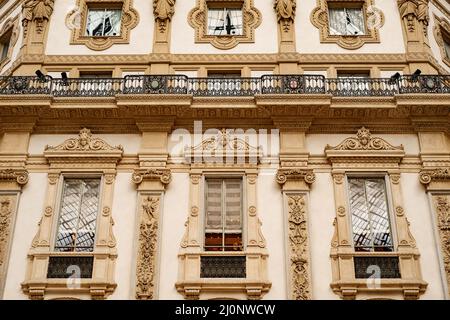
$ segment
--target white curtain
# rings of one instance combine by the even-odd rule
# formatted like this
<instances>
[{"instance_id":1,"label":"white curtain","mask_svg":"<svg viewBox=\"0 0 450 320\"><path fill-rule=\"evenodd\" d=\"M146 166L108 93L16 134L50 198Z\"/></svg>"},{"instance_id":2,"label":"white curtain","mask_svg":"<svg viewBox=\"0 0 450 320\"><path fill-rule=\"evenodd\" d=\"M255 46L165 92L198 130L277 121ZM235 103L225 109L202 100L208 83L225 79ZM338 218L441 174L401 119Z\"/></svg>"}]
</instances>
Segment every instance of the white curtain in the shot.
<instances>
[{"instance_id":1,"label":"white curtain","mask_svg":"<svg viewBox=\"0 0 450 320\"><path fill-rule=\"evenodd\" d=\"M330 35L361 35L365 34L364 19L362 9L358 8L329 8L329 19Z\"/></svg>"},{"instance_id":2,"label":"white curtain","mask_svg":"<svg viewBox=\"0 0 450 320\"><path fill-rule=\"evenodd\" d=\"M122 10L112 10L102 9L100 10L89 10L86 28L86 32L88 36L120 36Z\"/></svg>"}]
</instances>

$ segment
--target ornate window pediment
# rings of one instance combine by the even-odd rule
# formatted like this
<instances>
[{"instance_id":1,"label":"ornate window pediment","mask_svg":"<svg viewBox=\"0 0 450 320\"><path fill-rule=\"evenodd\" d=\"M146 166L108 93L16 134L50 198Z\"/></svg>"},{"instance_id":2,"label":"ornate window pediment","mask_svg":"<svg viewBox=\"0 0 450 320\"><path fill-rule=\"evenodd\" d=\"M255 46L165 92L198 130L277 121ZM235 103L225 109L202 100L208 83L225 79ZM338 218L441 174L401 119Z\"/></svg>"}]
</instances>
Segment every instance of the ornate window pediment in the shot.
<instances>
[{"instance_id":1,"label":"ornate window pediment","mask_svg":"<svg viewBox=\"0 0 450 320\"><path fill-rule=\"evenodd\" d=\"M229 133L226 129L223 129L216 134L218 135L206 139L194 147L185 147L185 158L189 163L194 162L195 163L204 161L208 162L229 163L241 162L244 163L258 163L262 155L262 151L261 147L254 147L248 142L237 134L234 135Z\"/></svg>"},{"instance_id":2,"label":"ornate window pediment","mask_svg":"<svg viewBox=\"0 0 450 320\"><path fill-rule=\"evenodd\" d=\"M444 17L440 18L435 15L434 17L435 21L434 32L434 36L440 50L442 60L446 65L450 67L450 22L446 19Z\"/></svg>"},{"instance_id":3,"label":"ornate window pediment","mask_svg":"<svg viewBox=\"0 0 450 320\"><path fill-rule=\"evenodd\" d=\"M230 49L236 46L240 43L253 43L255 40L255 30L261 23L262 17L260 12L254 7L253 0L197 0L196 7L188 14L188 22L195 30L195 43L210 43L216 48L225 50ZM220 14L219 9L224 9L231 8L229 11L229 25L228 29L226 17L220 26L215 24L219 23L217 19L213 21L214 13ZM223 32L214 33L210 31L213 27L218 29L223 28ZM233 28L232 24L234 20L237 25L242 25L234 27L235 34L231 33ZM243 11L239 11L240 7ZM227 35L227 29L229 30Z\"/></svg>"},{"instance_id":4,"label":"ornate window pediment","mask_svg":"<svg viewBox=\"0 0 450 320\"><path fill-rule=\"evenodd\" d=\"M341 47L348 50L358 49L366 43L380 43L380 38L378 29L382 27L384 23L384 16L382 12L374 6L374 0L317 0L317 7L311 13L311 21L313 25L319 29L320 39L321 43L335 43ZM344 9L349 8L352 10L361 10L363 16L359 19L355 18L357 21L351 24L355 26L350 30L347 27L345 32L337 30L333 28L334 15L340 12L335 12L340 8ZM336 23L341 24L341 19L351 19L355 12L351 12L346 18L336 19ZM351 30L354 35L349 35Z\"/></svg>"},{"instance_id":5,"label":"ornate window pediment","mask_svg":"<svg viewBox=\"0 0 450 320\"><path fill-rule=\"evenodd\" d=\"M66 26L71 28L72 32L71 39L71 44L84 44L90 49L98 51L105 50L116 44L128 44L130 41L130 34L132 29L136 27L139 21L139 14L132 6L132 0L77 0L76 5L77 8L69 12L66 18ZM104 21L105 27L101 31L92 33L91 31L87 32L90 28L89 24L90 12L93 9L97 10L102 9L108 10L110 8L112 13L121 10L121 15L116 14L112 17L107 17L111 20ZM108 33L104 32L107 26L110 29L120 29L120 31ZM120 17L120 22L115 22L116 26L112 25L113 17Z\"/></svg>"},{"instance_id":6,"label":"ornate window pediment","mask_svg":"<svg viewBox=\"0 0 450 320\"><path fill-rule=\"evenodd\" d=\"M117 163L122 159L123 150L121 146L113 147L102 139L94 137L89 129L82 129L77 137L68 139L55 147L46 146L44 156L50 164L46 197L42 216L28 255L29 269L21 289L33 299L43 299L47 294L70 295L90 294L93 299L103 299L114 291L116 284L114 280L114 268L116 256L116 240L113 233L112 198ZM80 230L70 223L82 215L86 219ZM73 278L74 282L68 281Z\"/></svg>"}]
</instances>

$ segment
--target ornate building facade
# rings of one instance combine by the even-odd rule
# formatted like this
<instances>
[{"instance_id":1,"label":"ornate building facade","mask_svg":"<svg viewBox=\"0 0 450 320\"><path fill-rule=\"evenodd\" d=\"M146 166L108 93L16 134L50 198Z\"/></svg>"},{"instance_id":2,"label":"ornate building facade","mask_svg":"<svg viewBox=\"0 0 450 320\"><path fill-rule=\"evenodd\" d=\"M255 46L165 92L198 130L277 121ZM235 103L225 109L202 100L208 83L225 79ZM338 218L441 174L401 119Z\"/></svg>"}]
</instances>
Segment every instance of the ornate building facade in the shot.
<instances>
[{"instance_id":1,"label":"ornate building facade","mask_svg":"<svg viewBox=\"0 0 450 320\"><path fill-rule=\"evenodd\" d=\"M0 0L0 296L4 299L404 299L449 299L450 293L450 1L441 0Z\"/></svg>"}]
</instances>

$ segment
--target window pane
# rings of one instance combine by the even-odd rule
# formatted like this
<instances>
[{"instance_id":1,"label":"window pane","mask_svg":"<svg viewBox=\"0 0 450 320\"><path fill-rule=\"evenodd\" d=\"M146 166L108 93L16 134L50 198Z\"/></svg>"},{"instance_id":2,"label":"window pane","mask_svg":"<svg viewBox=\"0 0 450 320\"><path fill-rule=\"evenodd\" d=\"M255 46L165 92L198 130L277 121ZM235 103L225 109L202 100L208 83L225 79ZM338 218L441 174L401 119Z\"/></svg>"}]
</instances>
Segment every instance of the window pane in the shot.
<instances>
[{"instance_id":1,"label":"window pane","mask_svg":"<svg viewBox=\"0 0 450 320\"><path fill-rule=\"evenodd\" d=\"M349 200L352 217L353 237L355 249L358 251L392 251L393 247L386 196L385 183L384 179L372 179L352 178L348 180L349 182Z\"/></svg>"},{"instance_id":2,"label":"window pane","mask_svg":"<svg viewBox=\"0 0 450 320\"><path fill-rule=\"evenodd\" d=\"M208 9L208 26L207 35L242 35L243 25L242 13L242 9L236 8L221 8L217 9Z\"/></svg>"},{"instance_id":3,"label":"window pane","mask_svg":"<svg viewBox=\"0 0 450 320\"><path fill-rule=\"evenodd\" d=\"M228 230L241 230L241 209L242 205L241 200L241 181L242 180L238 179L229 180L225 180L226 194L226 209L225 228Z\"/></svg>"},{"instance_id":4,"label":"window pane","mask_svg":"<svg viewBox=\"0 0 450 320\"><path fill-rule=\"evenodd\" d=\"M372 246L371 245L370 226L369 209L366 202L365 196L364 179L349 179L349 196L350 208L352 216L353 233L354 247L363 247L367 248Z\"/></svg>"},{"instance_id":5,"label":"window pane","mask_svg":"<svg viewBox=\"0 0 450 320\"><path fill-rule=\"evenodd\" d=\"M364 20L363 13L361 8L347 8L346 11L347 33L349 35L364 35L365 33Z\"/></svg>"},{"instance_id":6,"label":"window pane","mask_svg":"<svg viewBox=\"0 0 450 320\"><path fill-rule=\"evenodd\" d=\"M222 179L211 179L207 181L207 193L206 223L206 228L208 231L211 230L222 232Z\"/></svg>"},{"instance_id":7,"label":"window pane","mask_svg":"<svg viewBox=\"0 0 450 320\"><path fill-rule=\"evenodd\" d=\"M94 244L96 220L98 210L100 179L65 179L64 183L58 231L55 248L56 251L92 251Z\"/></svg>"},{"instance_id":8,"label":"window pane","mask_svg":"<svg viewBox=\"0 0 450 320\"><path fill-rule=\"evenodd\" d=\"M86 34L89 36L118 36L120 35L122 11L117 9L100 9L96 10L89 10L88 15L86 27Z\"/></svg>"},{"instance_id":9,"label":"window pane","mask_svg":"<svg viewBox=\"0 0 450 320\"><path fill-rule=\"evenodd\" d=\"M345 35L346 33L346 16L344 8L330 8L329 11L329 19L330 35Z\"/></svg>"}]
</instances>

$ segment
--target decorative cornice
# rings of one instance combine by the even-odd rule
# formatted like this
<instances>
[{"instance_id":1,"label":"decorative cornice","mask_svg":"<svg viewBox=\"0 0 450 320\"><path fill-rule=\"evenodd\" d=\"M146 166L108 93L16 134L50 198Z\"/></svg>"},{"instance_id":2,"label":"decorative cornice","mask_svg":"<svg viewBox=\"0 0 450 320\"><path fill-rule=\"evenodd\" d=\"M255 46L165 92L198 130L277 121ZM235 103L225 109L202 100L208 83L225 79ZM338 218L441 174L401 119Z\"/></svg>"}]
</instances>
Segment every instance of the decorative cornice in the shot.
<instances>
[{"instance_id":1,"label":"decorative cornice","mask_svg":"<svg viewBox=\"0 0 450 320\"><path fill-rule=\"evenodd\" d=\"M439 168L431 170L422 170L419 174L419 179L422 184L427 185L433 181L449 181L450 183L450 168L446 167L447 168Z\"/></svg>"},{"instance_id":2,"label":"decorative cornice","mask_svg":"<svg viewBox=\"0 0 450 320\"><path fill-rule=\"evenodd\" d=\"M17 182L20 186L26 185L29 179L28 172L29 171L25 170L4 169L3 169L1 170L0 171L0 184L2 181L11 182Z\"/></svg>"},{"instance_id":3,"label":"decorative cornice","mask_svg":"<svg viewBox=\"0 0 450 320\"><path fill-rule=\"evenodd\" d=\"M387 150L403 150L403 146L395 147L390 144L383 139L378 137L372 137L370 131L363 126L357 133L356 138L351 137L346 139L335 147L328 145L326 146L325 150L349 150L353 151L358 150L370 151Z\"/></svg>"},{"instance_id":4,"label":"decorative cornice","mask_svg":"<svg viewBox=\"0 0 450 320\"><path fill-rule=\"evenodd\" d=\"M315 182L315 178L316 178L314 173L313 170L305 170L285 169L281 169L277 171L276 179L277 183L281 185L283 185L289 180L304 180L307 184L311 184Z\"/></svg>"},{"instance_id":5,"label":"decorative cornice","mask_svg":"<svg viewBox=\"0 0 450 320\"><path fill-rule=\"evenodd\" d=\"M111 146L103 140L99 138L93 138L90 130L85 128L80 130L79 137L77 138L72 138L65 141L61 144L55 147L47 145L45 148L45 151L79 151L86 152L109 151L118 151L123 152L123 148L121 145L114 147Z\"/></svg>"},{"instance_id":6,"label":"decorative cornice","mask_svg":"<svg viewBox=\"0 0 450 320\"><path fill-rule=\"evenodd\" d=\"M146 170L141 169L134 171L134 172L132 176L132 180L135 184L139 185L141 183L145 180L158 180L164 185L168 185L171 181L171 170L169 169L148 169Z\"/></svg>"}]
</instances>

